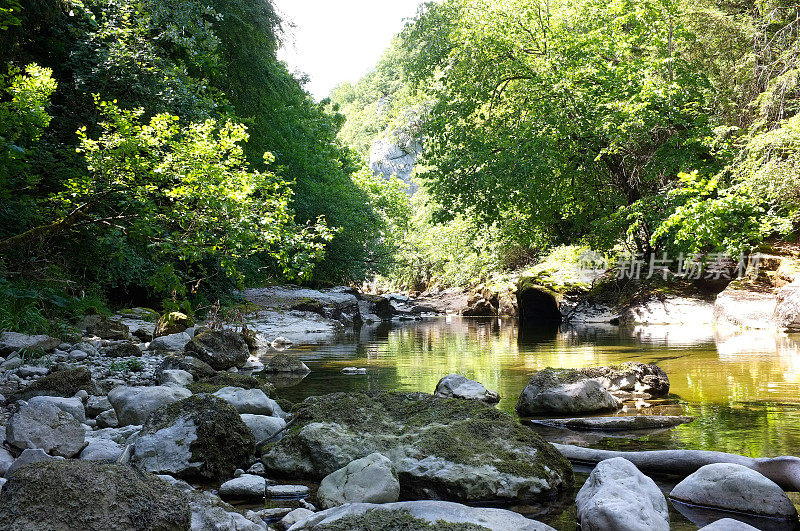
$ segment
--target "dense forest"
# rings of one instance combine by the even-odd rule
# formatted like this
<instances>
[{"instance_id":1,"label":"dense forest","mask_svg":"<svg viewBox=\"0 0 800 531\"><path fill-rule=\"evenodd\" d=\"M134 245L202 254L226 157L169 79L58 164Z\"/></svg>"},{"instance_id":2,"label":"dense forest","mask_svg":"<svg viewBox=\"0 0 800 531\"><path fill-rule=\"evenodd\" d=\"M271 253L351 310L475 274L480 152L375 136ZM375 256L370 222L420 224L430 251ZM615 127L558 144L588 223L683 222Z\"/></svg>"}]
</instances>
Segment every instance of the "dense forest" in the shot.
<instances>
[{"instance_id":1,"label":"dense forest","mask_svg":"<svg viewBox=\"0 0 800 531\"><path fill-rule=\"evenodd\" d=\"M792 237L800 221L800 114L800 7L789 1L569 0L450 0L422 5L373 71L355 85L342 84L323 102L316 102L277 56L283 34L281 19L267 0L162 1L144 0L0 0L0 329L46 330L53 315L70 315L108 304L144 304L197 311L241 286L268 283L356 284L377 275L402 288L466 283L492 272L526 267L559 245L585 244L606 253L738 253L771 236ZM403 181L374 174L367 161L377 139L422 147L412 177L420 187L412 196Z\"/></svg>"}]
</instances>

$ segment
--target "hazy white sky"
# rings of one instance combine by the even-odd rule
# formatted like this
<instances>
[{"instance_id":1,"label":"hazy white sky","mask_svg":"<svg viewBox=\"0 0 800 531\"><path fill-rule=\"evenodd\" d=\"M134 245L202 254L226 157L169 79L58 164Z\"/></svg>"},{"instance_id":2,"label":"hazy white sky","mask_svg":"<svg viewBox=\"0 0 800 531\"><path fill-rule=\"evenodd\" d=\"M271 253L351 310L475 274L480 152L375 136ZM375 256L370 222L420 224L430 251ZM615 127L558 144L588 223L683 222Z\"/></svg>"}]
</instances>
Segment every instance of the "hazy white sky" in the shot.
<instances>
[{"instance_id":1,"label":"hazy white sky","mask_svg":"<svg viewBox=\"0 0 800 531\"><path fill-rule=\"evenodd\" d=\"M288 28L284 48L278 56L289 64L290 69L305 72L311 78L307 88L318 100L327 97L332 88L344 81L355 82L373 67L396 33L402 29L405 19L413 17L421 0L273 0L283 18L294 23L295 28Z\"/></svg>"}]
</instances>

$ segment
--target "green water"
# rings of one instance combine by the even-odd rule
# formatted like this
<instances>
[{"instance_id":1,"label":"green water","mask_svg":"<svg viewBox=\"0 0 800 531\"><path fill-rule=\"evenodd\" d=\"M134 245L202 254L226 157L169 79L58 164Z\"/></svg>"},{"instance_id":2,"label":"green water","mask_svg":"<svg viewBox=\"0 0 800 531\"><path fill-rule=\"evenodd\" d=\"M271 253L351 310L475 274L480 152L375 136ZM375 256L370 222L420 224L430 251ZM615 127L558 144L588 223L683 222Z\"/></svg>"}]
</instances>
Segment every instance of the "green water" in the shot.
<instances>
[{"instance_id":1,"label":"green water","mask_svg":"<svg viewBox=\"0 0 800 531\"><path fill-rule=\"evenodd\" d=\"M364 328L358 333L331 344L293 349L313 371L304 380L280 389L278 395L296 402L311 395L340 391L389 390L432 392L441 376L458 372L501 394L500 408L515 416L514 404L532 372L547 367L574 367L615 364L627 361L655 362L667 372L672 386L669 400L627 404L621 414L680 414L698 417L694 422L669 430L641 433L613 434L583 433L532 427L548 440L594 447L634 450L676 448L724 451L755 457L800 455L800 337L759 331L723 333L708 327L675 327L653 326L625 330L614 327L565 328L546 332L520 329L514 320L462 318L445 318ZM559 528L574 528L574 515L570 510L545 520ZM350 366L365 367L367 375L343 375L340 369ZM697 529L678 515L672 519L675 529Z\"/></svg>"}]
</instances>

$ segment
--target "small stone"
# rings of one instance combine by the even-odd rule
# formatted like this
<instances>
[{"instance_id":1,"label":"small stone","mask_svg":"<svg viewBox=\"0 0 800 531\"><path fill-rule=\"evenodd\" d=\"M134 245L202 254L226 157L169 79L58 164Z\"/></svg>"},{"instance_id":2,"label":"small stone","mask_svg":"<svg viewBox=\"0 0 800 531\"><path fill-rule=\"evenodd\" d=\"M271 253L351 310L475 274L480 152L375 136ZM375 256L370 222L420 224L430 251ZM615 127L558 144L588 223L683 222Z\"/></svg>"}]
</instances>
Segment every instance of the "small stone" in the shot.
<instances>
[{"instance_id":1,"label":"small stone","mask_svg":"<svg viewBox=\"0 0 800 531\"><path fill-rule=\"evenodd\" d=\"M80 350L72 350L68 355L68 359L75 361L82 361L88 358L90 356L87 352Z\"/></svg>"},{"instance_id":2,"label":"small stone","mask_svg":"<svg viewBox=\"0 0 800 531\"><path fill-rule=\"evenodd\" d=\"M88 417L95 417L104 412L113 409L113 407L106 396L89 396L86 402L85 410Z\"/></svg>"},{"instance_id":3,"label":"small stone","mask_svg":"<svg viewBox=\"0 0 800 531\"><path fill-rule=\"evenodd\" d=\"M194 381L193 375L186 371L178 369L171 369L169 370L162 370L158 376L158 381L160 385L174 385L180 387L187 387L193 383Z\"/></svg>"},{"instance_id":4,"label":"small stone","mask_svg":"<svg viewBox=\"0 0 800 531\"><path fill-rule=\"evenodd\" d=\"M23 360L20 358L9 358L0 365L0 371L4 371L16 369L23 365Z\"/></svg>"},{"instance_id":5,"label":"small stone","mask_svg":"<svg viewBox=\"0 0 800 531\"><path fill-rule=\"evenodd\" d=\"M79 459L105 463L115 463L119 458L123 451L123 447L119 444L109 439L104 439L98 438L89 441L88 445L80 454Z\"/></svg>"},{"instance_id":6,"label":"small stone","mask_svg":"<svg viewBox=\"0 0 800 531\"><path fill-rule=\"evenodd\" d=\"M81 399L82 401L86 401L87 400L89 395L87 391L82 389L75 393L74 397Z\"/></svg>"},{"instance_id":7,"label":"small stone","mask_svg":"<svg viewBox=\"0 0 800 531\"><path fill-rule=\"evenodd\" d=\"M119 427L119 422L114 408L104 411L97 415L95 419L97 427L102 429L105 428L115 428Z\"/></svg>"},{"instance_id":8,"label":"small stone","mask_svg":"<svg viewBox=\"0 0 800 531\"><path fill-rule=\"evenodd\" d=\"M366 368L348 367L344 367L341 372L345 374L354 375L362 374L366 374L367 372Z\"/></svg>"},{"instance_id":9,"label":"small stone","mask_svg":"<svg viewBox=\"0 0 800 531\"><path fill-rule=\"evenodd\" d=\"M263 463L257 462L250 467L247 471L248 474L253 474L263 476L266 474L266 471Z\"/></svg>"},{"instance_id":10,"label":"small stone","mask_svg":"<svg viewBox=\"0 0 800 531\"><path fill-rule=\"evenodd\" d=\"M233 476L236 478L240 477L241 476L245 473L244 470L240 469L236 469L234 472Z\"/></svg>"},{"instance_id":11,"label":"small stone","mask_svg":"<svg viewBox=\"0 0 800 531\"><path fill-rule=\"evenodd\" d=\"M400 486L395 469L390 460L378 452L351 462L347 465L325 477L321 483L317 494L317 498L324 508L329 508L347 503L389 503L398 501L400 492Z\"/></svg>"},{"instance_id":12,"label":"small stone","mask_svg":"<svg viewBox=\"0 0 800 531\"><path fill-rule=\"evenodd\" d=\"M222 499L231 500L256 500L265 498L266 485L266 481L262 476L247 474L243 474L222 484L219 489L219 494Z\"/></svg>"},{"instance_id":13,"label":"small stone","mask_svg":"<svg viewBox=\"0 0 800 531\"><path fill-rule=\"evenodd\" d=\"M722 518L699 529L699 531L758 531L758 529L746 523L730 518Z\"/></svg>"},{"instance_id":14,"label":"small stone","mask_svg":"<svg viewBox=\"0 0 800 531\"><path fill-rule=\"evenodd\" d=\"M1 446L0 447L0 477L4 477L9 468L13 463L15 459L10 452ZM2 442L0 440L0 445Z\"/></svg>"},{"instance_id":15,"label":"small stone","mask_svg":"<svg viewBox=\"0 0 800 531\"><path fill-rule=\"evenodd\" d=\"M303 498L309 494L310 490L307 486L301 485L268 485L266 488L266 494L271 498L284 499Z\"/></svg>"},{"instance_id":16,"label":"small stone","mask_svg":"<svg viewBox=\"0 0 800 531\"><path fill-rule=\"evenodd\" d=\"M477 400L491 404L499 403L500 397L498 393L490 391L482 384L457 374L451 374L442 378L437 384L434 395L445 398L453 398L473 400Z\"/></svg>"}]
</instances>

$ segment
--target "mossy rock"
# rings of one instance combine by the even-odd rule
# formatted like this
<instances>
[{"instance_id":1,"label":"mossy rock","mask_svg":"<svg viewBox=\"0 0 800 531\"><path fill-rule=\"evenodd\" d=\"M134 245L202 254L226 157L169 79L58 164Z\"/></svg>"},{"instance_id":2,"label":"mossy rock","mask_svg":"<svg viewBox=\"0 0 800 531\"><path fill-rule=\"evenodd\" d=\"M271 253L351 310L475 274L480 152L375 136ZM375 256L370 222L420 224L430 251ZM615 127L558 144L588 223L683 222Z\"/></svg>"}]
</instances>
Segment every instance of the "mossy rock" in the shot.
<instances>
[{"instance_id":1,"label":"mossy rock","mask_svg":"<svg viewBox=\"0 0 800 531\"><path fill-rule=\"evenodd\" d=\"M142 351L134 344L126 342L110 345L109 347L105 348L103 352L106 357L117 358L142 357Z\"/></svg>"},{"instance_id":2,"label":"mossy rock","mask_svg":"<svg viewBox=\"0 0 800 531\"><path fill-rule=\"evenodd\" d=\"M490 531L490 528L470 523L456 523L441 521L433 523L412 516L409 512L401 510L390 511L380 510L370 510L362 514L345 516L330 523L314 526L314 530L325 531L431 531L435 530L444 531Z\"/></svg>"},{"instance_id":3,"label":"mossy rock","mask_svg":"<svg viewBox=\"0 0 800 531\"><path fill-rule=\"evenodd\" d=\"M192 356L174 355L169 355L164 358L155 372L157 377L163 370L182 370L191 373L196 382L206 378L214 377L217 373L210 365Z\"/></svg>"},{"instance_id":4,"label":"mossy rock","mask_svg":"<svg viewBox=\"0 0 800 531\"><path fill-rule=\"evenodd\" d=\"M86 367L78 367L78 368L53 372L34 382L14 395L15 400L21 399L26 400L34 396L47 396L70 397L74 396L79 390L84 390L91 394L96 394L96 387L95 383L92 379L91 371Z\"/></svg>"},{"instance_id":5,"label":"mossy rock","mask_svg":"<svg viewBox=\"0 0 800 531\"><path fill-rule=\"evenodd\" d=\"M214 376L203 378L195 382L187 388L194 393L208 393L212 394L225 387L237 387L245 389L260 389L270 397L274 396L275 389L274 386L267 382L263 382L252 376L237 373L225 372L217 372Z\"/></svg>"},{"instance_id":6,"label":"mossy rock","mask_svg":"<svg viewBox=\"0 0 800 531\"><path fill-rule=\"evenodd\" d=\"M80 460L54 460L31 464L20 468L11 475L0 494L0 529L11 531L43 531L77 529L84 531L105 531L111 529L142 530L188 530L192 522L188 499L184 493L154 476L145 476L127 466L101 464Z\"/></svg>"},{"instance_id":7,"label":"mossy rock","mask_svg":"<svg viewBox=\"0 0 800 531\"><path fill-rule=\"evenodd\" d=\"M153 412L144 424L140 433L140 440L149 435L168 437L172 435L167 431L158 434L161 430L167 430L180 421L193 425L196 438L189 445L191 457L185 470L174 472L178 476L188 479L195 479L221 481L227 479L255 453L255 440L252 432L242 420L236 409L226 401L208 394L198 394L162 407ZM171 448L185 444L182 440L171 440L159 445L165 453L164 448ZM155 457L156 466L171 459L162 454ZM148 470L158 473L159 469L154 469L140 458L138 463ZM139 454L140 444L137 440L134 456Z\"/></svg>"},{"instance_id":8,"label":"mossy rock","mask_svg":"<svg viewBox=\"0 0 800 531\"><path fill-rule=\"evenodd\" d=\"M513 418L491 406L475 401L439 398L423 393L394 393L354 394L337 393L308 399L294 408L296 419L284 439L268 447L262 459L268 471L289 476L321 478L354 460L378 451L389 458L397 468L401 486L401 497L408 499L433 498L464 502L521 502L542 499L562 492L573 484L572 468L556 449Z\"/></svg>"},{"instance_id":9,"label":"mossy rock","mask_svg":"<svg viewBox=\"0 0 800 531\"><path fill-rule=\"evenodd\" d=\"M195 357L208 364L217 371L223 371L233 367L241 367L247 362L250 352L248 345L241 333L230 330L211 330L195 336L186 346L184 350L185 354Z\"/></svg>"},{"instance_id":10,"label":"mossy rock","mask_svg":"<svg viewBox=\"0 0 800 531\"><path fill-rule=\"evenodd\" d=\"M100 319L96 322L87 326L87 332L103 339L112 340L127 340L131 338L130 330L124 323L104 317Z\"/></svg>"}]
</instances>

